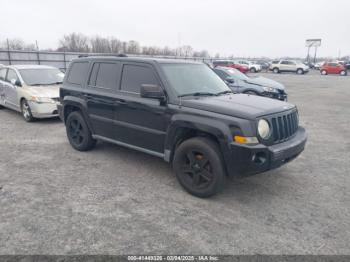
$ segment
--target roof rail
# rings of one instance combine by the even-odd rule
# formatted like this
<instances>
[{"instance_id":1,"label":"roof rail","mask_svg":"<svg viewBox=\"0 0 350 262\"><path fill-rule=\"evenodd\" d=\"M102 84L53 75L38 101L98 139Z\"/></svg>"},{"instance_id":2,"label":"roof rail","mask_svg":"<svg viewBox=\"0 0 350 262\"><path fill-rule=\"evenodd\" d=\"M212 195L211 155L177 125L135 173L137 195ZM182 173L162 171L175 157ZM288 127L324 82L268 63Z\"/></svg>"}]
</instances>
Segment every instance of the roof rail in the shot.
<instances>
[{"instance_id":1,"label":"roof rail","mask_svg":"<svg viewBox=\"0 0 350 262\"><path fill-rule=\"evenodd\" d=\"M89 57L104 56L108 56L123 57L129 57L125 54L122 53L120 54L113 55L109 54L89 54L91 55L87 54L84 54L78 55L78 58Z\"/></svg>"}]
</instances>

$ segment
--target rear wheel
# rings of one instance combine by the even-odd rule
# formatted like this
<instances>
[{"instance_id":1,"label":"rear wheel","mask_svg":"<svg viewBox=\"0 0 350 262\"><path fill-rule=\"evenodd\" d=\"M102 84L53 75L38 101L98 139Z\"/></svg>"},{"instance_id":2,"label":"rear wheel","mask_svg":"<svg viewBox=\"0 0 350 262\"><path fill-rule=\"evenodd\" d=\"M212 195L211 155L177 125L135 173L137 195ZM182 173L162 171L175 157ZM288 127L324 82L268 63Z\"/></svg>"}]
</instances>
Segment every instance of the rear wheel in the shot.
<instances>
[{"instance_id":1,"label":"rear wheel","mask_svg":"<svg viewBox=\"0 0 350 262\"><path fill-rule=\"evenodd\" d=\"M345 70L342 70L340 73L341 76L345 76L347 74Z\"/></svg>"},{"instance_id":2,"label":"rear wheel","mask_svg":"<svg viewBox=\"0 0 350 262\"><path fill-rule=\"evenodd\" d=\"M279 74L279 69L278 68L274 68L273 71L273 72L277 74L278 72Z\"/></svg>"},{"instance_id":3,"label":"rear wheel","mask_svg":"<svg viewBox=\"0 0 350 262\"><path fill-rule=\"evenodd\" d=\"M23 117L26 122L33 122L35 119L32 114L32 112L29 104L27 100L26 99L22 99L21 104L21 112Z\"/></svg>"},{"instance_id":4,"label":"rear wheel","mask_svg":"<svg viewBox=\"0 0 350 262\"><path fill-rule=\"evenodd\" d=\"M322 70L321 73L323 75L327 75L327 71L326 70Z\"/></svg>"},{"instance_id":5,"label":"rear wheel","mask_svg":"<svg viewBox=\"0 0 350 262\"><path fill-rule=\"evenodd\" d=\"M195 196L205 198L216 194L223 189L225 178L225 171L220 151L217 144L208 138L198 137L196 138L192 138L183 142L176 150L173 162L173 168L179 182L187 192Z\"/></svg>"},{"instance_id":6,"label":"rear wheel","mask_svg":"<svg viewBox=\"0 0 350 262\"><path fill-rule=\"evenodd\" d=\"M80 112L76 111L71 113L70 113L66 121L66 131L68 139L73 148L79 151L87 151L93 148L96 144L96 140L92 138L92 135L83 117Z\"/></svg>"},{"instance_id":7,"label":"rear wheel","mask_svg":"<svg viewBox=\"0 0 350 262\"><path fill-rule=\"evenodd\" d=\"M296 73L300 75L303 74L304 74L304 70L300 68L298 69L297 69Z\"/></svg>"}]
</instances>

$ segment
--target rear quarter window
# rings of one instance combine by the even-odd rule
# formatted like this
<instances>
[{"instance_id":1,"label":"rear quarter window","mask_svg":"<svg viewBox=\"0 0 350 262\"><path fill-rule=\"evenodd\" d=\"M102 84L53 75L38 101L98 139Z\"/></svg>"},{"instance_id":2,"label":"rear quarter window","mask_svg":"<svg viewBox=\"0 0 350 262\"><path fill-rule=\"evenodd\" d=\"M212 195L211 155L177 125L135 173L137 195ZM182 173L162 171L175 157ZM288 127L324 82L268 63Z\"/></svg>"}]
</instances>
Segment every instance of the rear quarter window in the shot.
<instances>
[{"instance_id":1,"label":"rear quarter window","mask_svg":"<svg viewBox=\"0 0 350 262\"><path fill-rule=\"evenodd\" d=\"M67 80L68 83L79 85L83 85L87 76L89 68L89 63L87 62L74 62L71 66Z\"/></svg>"}]
</instances>

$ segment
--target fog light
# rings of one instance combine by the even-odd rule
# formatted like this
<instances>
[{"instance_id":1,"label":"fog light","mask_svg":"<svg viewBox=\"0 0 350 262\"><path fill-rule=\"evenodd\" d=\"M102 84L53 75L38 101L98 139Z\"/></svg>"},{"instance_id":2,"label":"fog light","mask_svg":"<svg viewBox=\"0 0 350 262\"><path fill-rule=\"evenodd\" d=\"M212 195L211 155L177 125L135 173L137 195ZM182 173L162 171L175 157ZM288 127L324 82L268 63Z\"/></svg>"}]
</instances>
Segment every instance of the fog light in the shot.
<instances>
[{"instance_id":1,"label":"fog light","mask_svg":"<svg viewBox=\"0 0 350 262\"><path fill-rule=\"evenodd\" d=\"M253 162L257 164L264 164L266 161L267 160L266 153L262 152L257 152L259 153L253 154L252 159Z\"/></svg>"}]
</instances>

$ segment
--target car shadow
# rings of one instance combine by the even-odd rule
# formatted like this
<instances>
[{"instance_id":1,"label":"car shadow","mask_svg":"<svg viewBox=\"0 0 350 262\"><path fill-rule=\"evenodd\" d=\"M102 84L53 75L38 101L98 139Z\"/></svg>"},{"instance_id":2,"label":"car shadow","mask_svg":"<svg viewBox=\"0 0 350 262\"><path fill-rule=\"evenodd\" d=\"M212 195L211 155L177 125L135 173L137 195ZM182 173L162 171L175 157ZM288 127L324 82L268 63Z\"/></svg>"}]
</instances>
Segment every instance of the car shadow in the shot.
<instances>
[{"instance_id":1,"label":"car shadow","mask_svg":"<svg viewBox=\"0 0 350 262\"><path fill-rule=\"evenodd\" d=\"M251 201L264 201L282 194L286 191L292 192L293 188L288 186L293 184L293 177L288 176L285 166L281 168L252 176L240 178L227 178L222 192L210 198L202 199L201 200L206 201L223 202L228 203L232 201L237 201L246 204ZM143 175L148 176L153 181L159 178L159 183L175 185L174 190L178 190L185 195L189 194L184 190L182 188L178 182L170 164L166 162L161 158L113 144L99 141L94 151L105 152L104 153L112 156L117 155L123 161L132 165L142 165L143 169L153 171L156 165L157 169L157 172L149 172L145 171Z\"/></svg>"}]
</instances>

